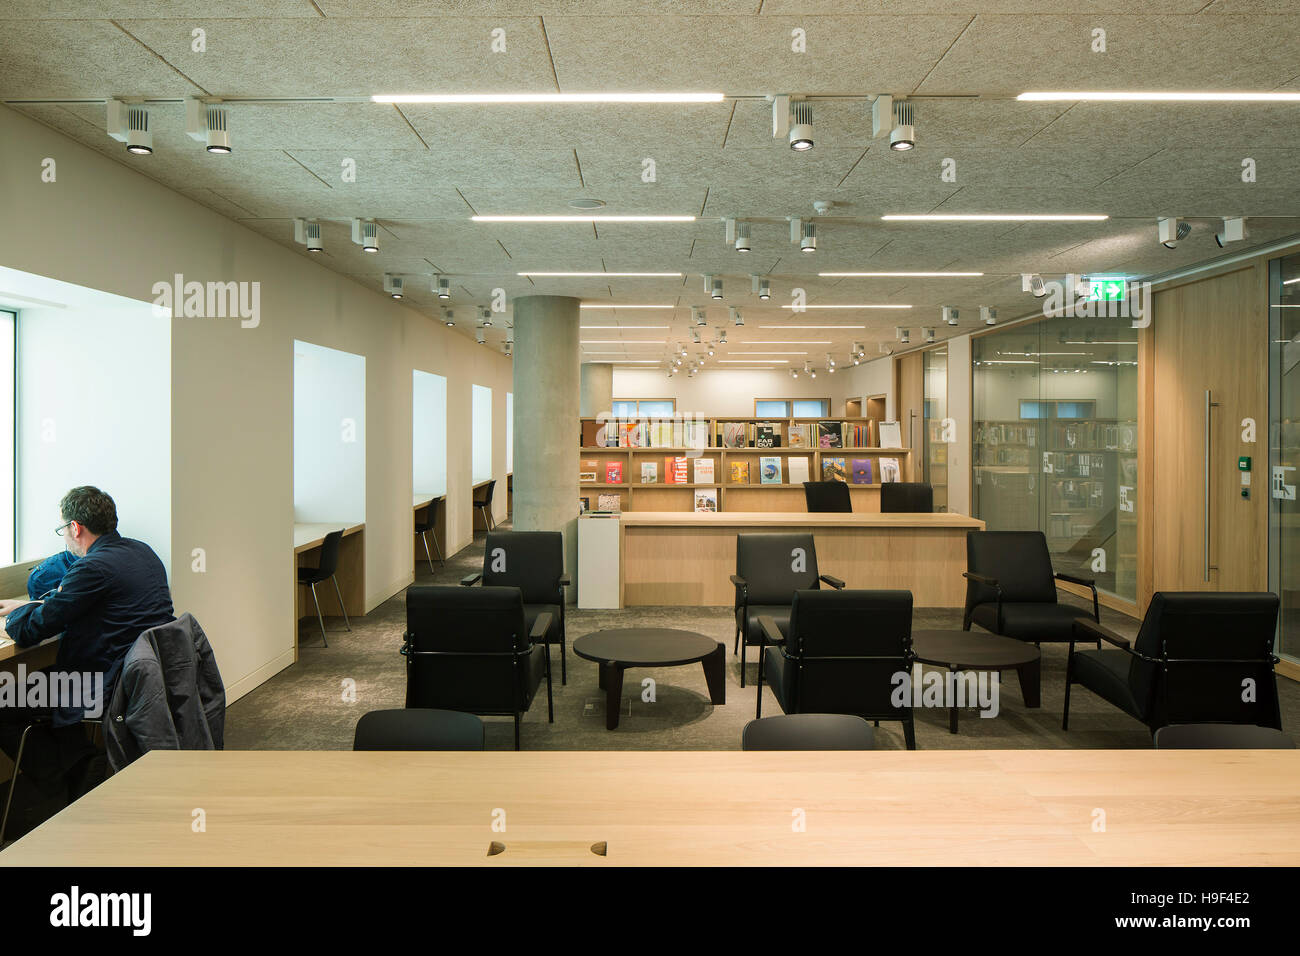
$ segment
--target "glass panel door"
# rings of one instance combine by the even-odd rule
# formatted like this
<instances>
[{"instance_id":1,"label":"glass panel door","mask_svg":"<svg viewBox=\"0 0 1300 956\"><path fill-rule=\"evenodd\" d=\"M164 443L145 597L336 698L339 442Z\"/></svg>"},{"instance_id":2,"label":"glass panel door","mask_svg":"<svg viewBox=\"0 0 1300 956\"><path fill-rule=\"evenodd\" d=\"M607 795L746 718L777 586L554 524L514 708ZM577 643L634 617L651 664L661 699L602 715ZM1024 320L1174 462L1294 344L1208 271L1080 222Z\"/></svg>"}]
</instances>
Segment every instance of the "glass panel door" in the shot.
<instances>
[{"instance_id":1,"label":"glass panel door","mask_svg":"<svg viewBox=\"0 0 1300 956\"><path fill-rule=\"evenodd\" d=\"M1281 604L1277 652L1292 660L1300 659L1300 503L1297 498L1300 470L1300 254L1275 260L1270 263L1270 461L1269 480L1270 512L1269 549L1270 590L1279 596Z\"/></svg>"},{"instance_id":2,"label":"glass panel door","mask_svg":"<svg viewBox=\"0 0 1300 956\"><path fill-rule=\"evenodd\" d=\"M936 512L946 512L948 504L948 436L945 432L945 420L947 416L947 385L948 351L946 345L923 352L923 429L922 468L920 480L932 484L934 508Z\"/></svg>"}]
</instances>

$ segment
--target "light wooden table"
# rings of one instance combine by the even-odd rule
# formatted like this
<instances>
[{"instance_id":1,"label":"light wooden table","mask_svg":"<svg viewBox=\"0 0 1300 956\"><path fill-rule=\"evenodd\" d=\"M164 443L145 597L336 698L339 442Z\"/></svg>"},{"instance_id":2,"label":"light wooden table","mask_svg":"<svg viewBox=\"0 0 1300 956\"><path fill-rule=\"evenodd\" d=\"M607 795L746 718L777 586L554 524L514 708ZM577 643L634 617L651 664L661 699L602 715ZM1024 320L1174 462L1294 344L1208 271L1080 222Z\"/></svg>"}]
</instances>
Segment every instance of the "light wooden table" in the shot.
<instances>
[{"instance_id":1,"label":"light wooden table","mask_svg":"<svg viewBox=\"0 0 1300 956\"><path fill-rule=\"evenodd\" d=\"M819 570L843 579L849 588L911 590L915 607L962 607L965 600L966 532L985 528L983 521L955 513L890 513L868 512L841 514L794 512L629 512L620 515L622 605L732 606L735 590L728 577L736 572L736 536L748 532L813 532Z\"/></svg>"},{"instance_id":2,"label":"light wooden table","mask_svg":"<svg viewBox=\"0 0 1300 956\"><path fill-rule=\"evenodd\" d=\"M354 753L350 752L152 752L0 853L0 865L113 865L459 865L566 864L609 865L1300 865L1300 751L1141 751L885 751L845 753L629 752ZM205 812L206 832L190 829L195 809ZM1105 832L1093 830L1096 811L1105 811ZM493 815L503 812L505 831L492 830ZM504 843L505 852L488 857L490 842ZM605 841L608 855L596 856L590 847ZM806 830L793 827L801 811Z\"/></svg>"}]
</instances>

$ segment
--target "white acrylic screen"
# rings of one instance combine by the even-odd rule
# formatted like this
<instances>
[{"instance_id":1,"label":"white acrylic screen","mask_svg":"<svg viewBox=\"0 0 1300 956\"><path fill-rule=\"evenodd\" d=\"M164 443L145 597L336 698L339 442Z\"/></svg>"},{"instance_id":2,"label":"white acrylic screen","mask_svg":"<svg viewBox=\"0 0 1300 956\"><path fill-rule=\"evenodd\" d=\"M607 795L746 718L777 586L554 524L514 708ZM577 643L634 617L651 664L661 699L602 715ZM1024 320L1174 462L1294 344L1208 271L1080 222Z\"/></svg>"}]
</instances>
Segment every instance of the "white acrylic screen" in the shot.
<instances>
[{"instance_id":1,"label":"white acrylic screen","mask_svg":"<svg viewBox=\"0 0 1300 956\"><path fill-rule=\"evenodd\" d=\"M298 523L331 522L359 523L365 521L365 360L363 356L295 340L293 344L294 400L294 520Z\"/></svg>"},{"instance_id":2,"label":"white acrylic screen","mask_svg":"<svg viewBox=\"0 0 1300 956\"><path fill-rule=\"evenodd\" d=\"M492 391L490 387L472 385L472 479L474 483L490 479L492 475Z\"/></svg>"},{"instance_id":3,"label":"white acrylic screen","mask_svg":"<svg viewBox=\"0 0 1300 956\"><path fill-rule=\"evenodd\" d=\"M446 404L447 384L445 377L413 369L412 448L413 474L413 491L415 495L444 495L447 487L447 408Z\"/></svg>"}]
</instances>

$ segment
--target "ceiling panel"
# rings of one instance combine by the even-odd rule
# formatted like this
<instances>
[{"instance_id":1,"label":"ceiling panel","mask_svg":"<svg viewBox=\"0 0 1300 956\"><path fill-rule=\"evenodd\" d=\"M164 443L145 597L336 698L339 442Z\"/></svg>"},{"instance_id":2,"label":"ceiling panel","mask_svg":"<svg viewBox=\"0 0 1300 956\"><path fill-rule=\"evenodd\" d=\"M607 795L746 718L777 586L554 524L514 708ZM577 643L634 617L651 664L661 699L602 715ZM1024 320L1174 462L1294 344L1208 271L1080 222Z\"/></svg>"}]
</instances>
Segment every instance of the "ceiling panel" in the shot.
<instances>
[{"instance_id":1,"label":"ceiling panel","mask_svg":"<svg viewBox=\"0 0 1300 956\"><path fill-rule=\"evenodd\" d=\"M155 17L161 12L158 0L7 0L0 8L0 20L23 19L72 19L77 20ZM310 0L222 0L218 8L222 19L257 19L291 17L320 17ZM216 12L212 0L166 0L165 11L169 18L196 18L212 16Z\"/></svg>"},{"instance_id":2,"label":"ceiling panel","mask_svg":"<svg viewBox=\"0 0 1300 956\"><path fill-rule=\"evenodd\" d=\"M1161 148L1180 147L1189 148L1230 146L1243 149L1300 147L1300 127L1294 105L1181 103L1174 104L1078 102L1027 142L1032 147L1049 147L1076 152L1134 145L1153 152ZM1300 52L1296 52L1296 69L1300 73ZM918 137L925 134L924 126L918 128Z\"/></svg>"},{"instance_id":3,"label":"ceiling panel","mask_svg":"<svg viewBox=\"0 0 1300 956\"><path fill-rule=\"evenodd\" d=\"M664 186L693 185L705 186L720 182L737 182L759 188L813 189L833 188L842 181L862 155L862 148L816 148L809 153L799 154L780 144L751 149L688 149L666 144L653 153L657 183ZM583 180L592 188L640 182L643 156L639 153L609 151L597 153L581 152Z\"/></svg>"},{"instance_id":4,"label":"ceiling panel","mask_svg":"<svg viewBox=\"0 0 1300 956\"><path fill-rule=\"evenodd\" d=\"M492 186L508 183L512 189L524 190L539 186L553 188L581 186L577 167L571 150L479 149L465 152L366 149L344 152L337 150L293 150L292 156L317 175L333 183L339 181L342 159L353 158L357 164L357 184L367 183L390 188L415 190L461 186Z\"/></svg>"}]
</instances>

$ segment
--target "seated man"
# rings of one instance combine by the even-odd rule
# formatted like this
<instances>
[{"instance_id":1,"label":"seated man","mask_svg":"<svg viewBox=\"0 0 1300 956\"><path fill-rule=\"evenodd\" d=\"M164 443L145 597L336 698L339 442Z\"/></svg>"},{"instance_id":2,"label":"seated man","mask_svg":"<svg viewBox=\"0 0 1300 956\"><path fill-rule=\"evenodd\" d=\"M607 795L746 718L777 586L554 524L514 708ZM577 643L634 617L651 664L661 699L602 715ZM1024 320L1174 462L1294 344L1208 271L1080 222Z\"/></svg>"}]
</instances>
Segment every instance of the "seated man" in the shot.
<instances>
[{"instance_id":1,"label":"seated man","mask_svg":"<svg viewBox=\"0 0 1300 956\"><path fill-rule=\"evenodd\" d=\"M40 562L29 574L27 582L28 597L34 600L39 600L57 590L67 572L76 561L78 557L68 550L64 550Z\"/></svg>"},{"instance_id":2,"label":"seated man","mask_svg":"<svg viewBox=\"0 0 1300 956\"><path fill-rule=\"evenodd\" d=\"M49 786L66 785L71 800L98 781L91 778L94 753L80 720L103 715L128 652L142 632L175 619L164 565L148 545L118 534L114 499L95 487L83 486L70 490L59 503L63 524L56 532L66 537L69 551L78 558L68 569L57 589L38 602L0 601L5 631L19 646L28 647L62 634L52 672L102 675L103 700L76 702L52 700L47 707L0 707L0 749L14 757L24 728L37 718L41 725L29 735L23 758L23 774ZM52 690L60 681L48 681ZM78 680L79 687L92 683Z\"/></svg>"}]
</instances>

